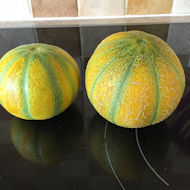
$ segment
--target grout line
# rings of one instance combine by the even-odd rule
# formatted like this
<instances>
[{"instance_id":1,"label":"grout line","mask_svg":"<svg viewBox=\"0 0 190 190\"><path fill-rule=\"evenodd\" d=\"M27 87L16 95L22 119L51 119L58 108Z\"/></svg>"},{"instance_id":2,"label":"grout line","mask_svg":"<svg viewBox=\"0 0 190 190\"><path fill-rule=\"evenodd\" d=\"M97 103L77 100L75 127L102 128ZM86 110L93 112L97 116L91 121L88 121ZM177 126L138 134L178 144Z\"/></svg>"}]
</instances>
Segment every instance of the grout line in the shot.
<instances>
[{"instance_id":1,"label":"grout line","mask_svg":"<svg viewBox=\"0 0 190 190\"><path fill-rule=\"evenodd\" d=\"M128 14L127 13L128 0L124 0L124 15Z\"/></svg>"},{"instance_id":2,"label":"grout line","mask_svg":"<svg viewBox=\"0 0 190 190\"><path fill-rule=\"evenodd\" d=\"M21 28L25 27L26 28L30 28L35 26L36 28L51 27L65 27L92 26L100 26L104 25L105 26L109 25L114 26L123 24L134 25L139 24L143 25L150 24L160 24L181 23L189 23L190 21L190 14L164 14L158 15L154 14L156 15L133 15L117 16L87 17L55 17L42 17L44 18L37 17L29 19L25 19L7 20L0 20L0 27L3 28Z\"/></svg>"},{"instance_id":3,"label":"grout line","mask_svg":"<svg viewBox=\"0 0 190 190\"><path fill-rule=\"evenodd\" d=\"M77 0L77 14L79 18L80 15L80 0Z\"/></svg>"},{"instance_id":4,"label":"grout line","mask_svg":"<svg viewBox=\"0 0 190 190\"><path fill-rule=\"evenodd\" d=\"M32 18L34 17L33 14L32 5L31 4L31 0L27 0L28 8Z\"/></svg>"},{"instance_id":5,"label":"grout line","mask_svg":"<svg viewBox=\"0 0 190 190\"><path fill-rule=\"evenodd\" d=\"M128 0L124 0L124 15L128 14L127 13L127 10ZM127 29L127 25L125 23L124 30L125 32Z\"/></svg>"},{"instance_id":6,"label":"grout line","mask_svg":"<svg viewBox=\"0 0 190 190\"><path fill-rule=\"evenodd\" d=\"M36 28L32 29L34 30L35 39L38 44L39 42L39 40L37 30Z\"/></svg>"},{"instance_id":7,"label":"grout line","mask_svg":"<svg viewBox=\"0 0 190 190\"><path fill-rule=\"evenodd\" d=\"M82 32L82 27L79 27L79 31L80 41L81 55L82 61L84 61L84 54L83 45L84 47L83 41L84 43Z\"/></svg>"},{"instance_id":8,"label":"grout line","mask_svg":"<svg viewBox=\"0 0 190 190\"><path fill-rule=\"evenodd\" d=\"M85 92L86 94L85 87L85 77L84 60L85 60L83 46L83 40L82 29L83 28L79 27L79 31L80 45L80 51L81 49L80 53L81 67L81 75L82 91L83 96L84 116L85 120L84 121L84 129L85 127L84 135L86 146L86 156L89 157L90 153L88 143L89 133L89 129L88 122L86 118L87 118L88 113L86 109ZM88 159L88 163L89 165L89 161Z\"/></svg>"},{"instance_id":9,"label":"grout line","mask_svg":"<svg viewBox=\"0 0 190 190\"><path fill-rule=\"evenodd\" d=\"M176 14L170 13L172 14L153 14L137 15L133 15L109 16L90 16L68 17L35 17L31 19L25 19L7 20L0 20L1 21L7 21L58 21L67 20L71 21L76 20L93 20L91 21L98 19L96 20L111 19L129 19L148 18L167 18L178 17L176 18L190 17L190 13L188 14Z\"/></svg>"}]
</instances>

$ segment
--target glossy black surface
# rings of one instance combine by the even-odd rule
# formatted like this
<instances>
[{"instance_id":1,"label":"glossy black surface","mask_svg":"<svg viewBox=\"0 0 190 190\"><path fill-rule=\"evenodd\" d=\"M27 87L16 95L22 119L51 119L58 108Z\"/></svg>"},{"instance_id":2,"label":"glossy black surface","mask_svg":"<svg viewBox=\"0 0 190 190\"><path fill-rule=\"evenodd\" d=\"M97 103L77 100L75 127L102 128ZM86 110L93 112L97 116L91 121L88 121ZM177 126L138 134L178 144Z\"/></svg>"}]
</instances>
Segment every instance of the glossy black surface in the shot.
<instances>
[{"instance_id":1,"label":"glossy black surface","mask_svg":"<svg viewBox=\"0 0 190 190\"><path fill-rule=\"evenodd\" d=\"M22 44L38 42L42 42L60 46L69 52L75 58L79 65L82 79L79 93L73 105L68 108L65 112L54 118L44 121L26 121L13 117L0 106L0 190L102 190L106 189L113 190L118 190L122 189L131 190L162 190L166 189L177 190L190 190L190 93L189 89L190 83L189 55L190 49L190 37L189 39L190 28L190 24L173 24L173 25L121 26L97 27L73 28L35 29L14 29L0 30L0 57L8 50ZM108 122L98 115L89 102L84 87L84 77L85 67L88 60L96 45L105 37L114 32L125 30L131 30L136 29L145 31L156 35L167 41L176 52L183 65L186 77L186 87L184 95L180 104L174 113L166 120L162 123L138 130L120 128Z\"/></svg>"}]
</instances>

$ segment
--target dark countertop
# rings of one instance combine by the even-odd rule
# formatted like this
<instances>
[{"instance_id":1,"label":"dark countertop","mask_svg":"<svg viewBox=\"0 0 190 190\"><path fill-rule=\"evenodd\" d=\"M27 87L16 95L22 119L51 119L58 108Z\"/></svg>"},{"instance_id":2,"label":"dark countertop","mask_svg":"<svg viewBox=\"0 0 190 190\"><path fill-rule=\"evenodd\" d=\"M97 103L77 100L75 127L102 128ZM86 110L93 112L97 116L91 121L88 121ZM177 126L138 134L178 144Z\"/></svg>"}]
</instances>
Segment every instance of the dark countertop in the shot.
<instances>
[{"instance_id":1,"label":"dark countertop","mask_svg":"<svg viewBox=\"0 0 190 190\"><path fill-rule=\"evenodd\" d=\"M102 27L66 28L16 29L0 29L0 57L8 50L22 44L38 42L49 43L63 48L71 54L77 61L81 70L82 79L79 93L74 103L63 113L58 116L46 121L26 121L16 118L8 113L0 106L0 190L7 190L102 190L106 189L113 190L118 190L122 189L131 190L162 190L166 189L177 190L190 190L190 93L189 89L190 83L190 65L189 61L190 45L190 24L169 24L171 25L117 26ZM167 119L159 124L136 130L134 129L124 129L107 122L100 116L96 112L88 100L84 86L84 76L85 66L94 49L103 38L114 32L126 30L131 30L135 29L142 30L155 34L168 42L177 54L184 68L186 77L186 87L184 95L176 111Z\"/></svg>"}]
</instances>

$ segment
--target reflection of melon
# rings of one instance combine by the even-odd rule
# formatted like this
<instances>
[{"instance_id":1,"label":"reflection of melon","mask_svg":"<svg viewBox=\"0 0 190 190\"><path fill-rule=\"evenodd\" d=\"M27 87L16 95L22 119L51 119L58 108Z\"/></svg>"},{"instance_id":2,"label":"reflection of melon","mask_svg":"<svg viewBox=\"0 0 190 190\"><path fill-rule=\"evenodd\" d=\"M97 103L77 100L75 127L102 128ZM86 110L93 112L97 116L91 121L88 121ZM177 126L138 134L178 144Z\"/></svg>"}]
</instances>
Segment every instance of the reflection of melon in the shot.
<instances>
[{"instance_id":1,"label":"reflection of melon","mask_svg":"<svg viewBox=\"0 0 190 190\"><path fill-rule=\"evenodd\" d=\"M52 119L44 121L30 121L22 120L14 117L11 127L11 135L12 141L19 153L26 159L30 161L35 163L46 164L50 164L58 162L62 160L71 153L74 147L79 143L82 133L83 127L83 123L82 118L80 114L73 105L70 108L60 115Z\"/></svg>"},{"instance_id":2,"label":"reflection of melon","mask_svg":"<svg viewBox=\"0 0 190 190\"><path fill-rule=\"evenodd\" d=\"M185 78L183 69L178 58L172 49L163 41L157 37L140 31L129 31L127 32L121 32L110 35L99 44L89 61L86 69L85 78L85 83L88 96L90 101L99 114L101 115L109 121L123 127L138 128L158 123L167 118L176 108L182 97L185 85Z\"/></svg>"},{"instance_id":3,"label":"reflection of melon","mask_svg":"<svg viewBox=\"0 0 190 190\"><path fill-rule=\"evenodd\" d=\"M116 127L113 124L109 123L107 128L106 141L108 153L113 167L118 175L124 179L129 180L139 179L150 174L150 170L143 159L138 149L135 137L135 130L125 129ZM167 136L167 128L164 122L151 127L138 130L139 141L145 155L149 161L158 171L163 168L165 157L168 150L169 142ZM104 141L105 124L106 122L104 119L96 115L93 119L91 123L90 130L90 135L89 139L91 151L95 159L99 164L103 168L110 173L112 172L110 167L106 153Z\"/></svg>"},{"instance_id":4,"label":"reflection of melon","mask_svg":"<svg viewBox=\"0 0 190 190\"><path fill-rule=\"evenodd\" d=\"M37 43L31 44L20 46L6 53L0 60L0 100L3 107L12 114L17 117L29 120L41 120L50 118L63 112L74 100L78 92L80 75L78 66L74 59L66 52L62 49L52 45Z\"/></svg>"},{"instance_id":5,"label":"reflection of melon","mask_svg":"<svg viewBox=\"0 0 190 190\"><path fill-rule=\"evenodd\" d=\"M180 147L180 150L182 150L188 153L189 153L190 147L190 108L190 93L187 93L182 99L178 107L168 122L168 124L170 127L170 131L172 140Z\"/></svg>"}]
</instances>

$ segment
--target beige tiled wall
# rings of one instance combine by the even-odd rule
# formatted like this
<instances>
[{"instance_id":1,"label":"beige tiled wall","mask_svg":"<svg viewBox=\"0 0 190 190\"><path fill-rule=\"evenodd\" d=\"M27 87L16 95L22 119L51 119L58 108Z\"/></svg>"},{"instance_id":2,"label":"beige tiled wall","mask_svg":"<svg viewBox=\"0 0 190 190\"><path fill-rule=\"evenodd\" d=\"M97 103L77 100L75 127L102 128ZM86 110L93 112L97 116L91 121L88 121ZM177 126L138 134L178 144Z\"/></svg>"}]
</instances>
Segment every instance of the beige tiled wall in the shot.
<instances>
[{"instance_id":1,"label":"beige tiled wall","mask_svg":"<svg viewBox=\"0 0 190 190\"><path fill-rule=\"evenodd\" d=\"M57 17L72 16L76 16L78 15L77 0L53 0L55 1L49 0L31 0L31 3L34 17Z\"/></svg>"},{"instance_id":2,"label":"beige tiled wall","mask_svg":"<svg viewBox=\"0 0 190 190\"><path fill-rule=\"evenodd\" d=\"M179 14L183 14L190 13L190 0L53 0L55 1L49 0L4 0L0 0L0 21L3 20L27 19L35 17L66 17L89 16L111 16L134 15L159 14L168 14L172 13Z\"/></svg>"},{"instance_id":3,"label":"beige tiled wall","mask_svg":"<svg viewBox=\"0 0 190 190\"><path fill-rule=\"evenodd\" d=\"M125 13L125 1L123 0L78 0L79 17L80 16L113 16L124 15Z\"/></svg>"},{"instance_id":4,"label":"beige tiled wall","mask_svg":"<svg viewBox=\"0 0 190 190\"><path fill-rule=\"evenodd\" d=\"M129 14L135 14L139 15L146 14L164 14L169 13L171 12L173 0L128 0L128 4L125 5L127 6L126 9L127 9L126 13Z\"/></svg>"}]
</instances>

